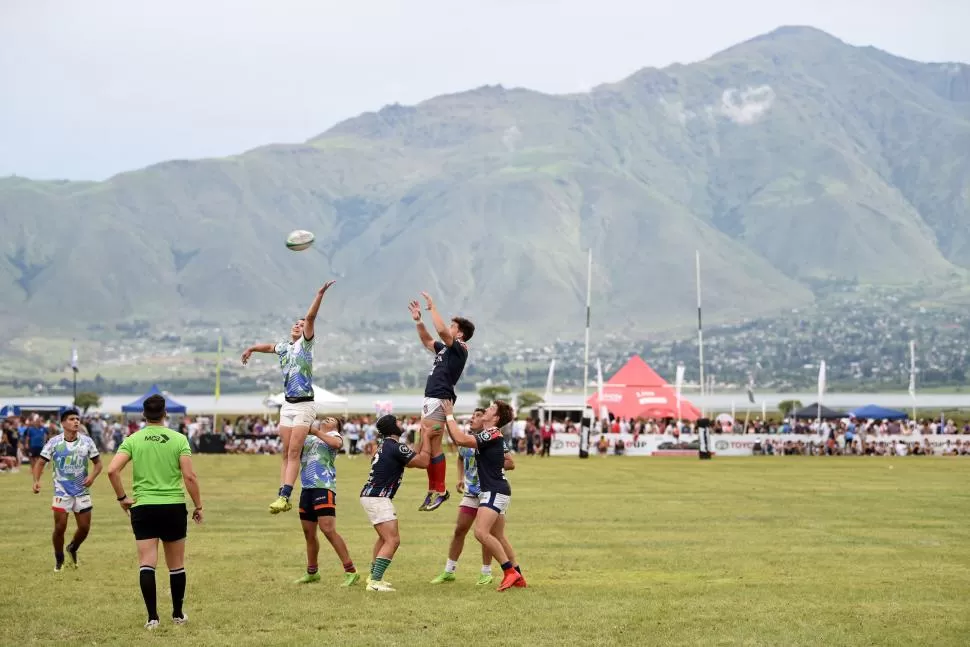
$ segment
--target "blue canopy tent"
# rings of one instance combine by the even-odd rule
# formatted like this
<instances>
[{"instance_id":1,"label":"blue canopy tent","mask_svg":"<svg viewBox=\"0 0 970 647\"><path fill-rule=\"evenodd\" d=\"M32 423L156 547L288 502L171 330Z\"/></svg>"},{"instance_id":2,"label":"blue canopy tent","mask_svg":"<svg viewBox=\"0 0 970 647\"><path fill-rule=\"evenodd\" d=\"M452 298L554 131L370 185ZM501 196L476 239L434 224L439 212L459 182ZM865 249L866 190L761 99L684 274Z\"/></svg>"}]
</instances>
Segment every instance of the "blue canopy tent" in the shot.
<instances>
[{"instance_id":1,"label":"blue canopy tent","mask_svg":"<svg viewBox=\"0 0 970 647\"><path fill-rule=\"evenodd\" d=\"M868 405L850 411L850 415L858 419L887 420L899 420L908 419L908 414L903 411L886 408L875 405Z\"/></svg>"},{"instance_id":2,"label":"blue canopy tent","mask_svg":"<svg viewBox=\"0 0 970 647\"><path fill-rule=\"evenodd\" d=\"M128 404L122 406L122 413L142 413L144 402L148 397L155 395L161 395L165 398L166 406L166 412L169 414L186 414L186 407L162 393L157 385L153 385L145 394L136 400Z\"/></svg>"},{"instance_id":3,"label":"blue canopy tent","mask_svg":"<svg viewBox=\"0 0 970 647\"><path fill-rule=\"evenodd\" d=\"M16 405L6 405L0 409L0 418L4 418L12 416L21 416L21 408Z\"/></svg>"}]
</instances>

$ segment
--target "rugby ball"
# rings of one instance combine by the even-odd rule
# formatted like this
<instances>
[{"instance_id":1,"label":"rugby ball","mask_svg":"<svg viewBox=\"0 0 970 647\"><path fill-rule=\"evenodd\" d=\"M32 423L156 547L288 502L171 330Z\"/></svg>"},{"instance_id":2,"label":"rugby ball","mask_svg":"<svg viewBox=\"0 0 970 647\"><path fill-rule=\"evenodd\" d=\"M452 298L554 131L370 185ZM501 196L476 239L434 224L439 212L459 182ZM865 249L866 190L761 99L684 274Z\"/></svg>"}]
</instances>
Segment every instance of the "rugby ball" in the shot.
<instances>
[{"instance_id":1,"label":"rugby ball","mask_svg":"<svg viewBox=\"0 0 970 647\"><path fill-rule=\"evenodd\" d=\"M292 251L302 251L308 249L313 243L315 239L314 234L309 231L303 230L294 230L286 237L286 247Z\"/></svg>"}]
</instances>

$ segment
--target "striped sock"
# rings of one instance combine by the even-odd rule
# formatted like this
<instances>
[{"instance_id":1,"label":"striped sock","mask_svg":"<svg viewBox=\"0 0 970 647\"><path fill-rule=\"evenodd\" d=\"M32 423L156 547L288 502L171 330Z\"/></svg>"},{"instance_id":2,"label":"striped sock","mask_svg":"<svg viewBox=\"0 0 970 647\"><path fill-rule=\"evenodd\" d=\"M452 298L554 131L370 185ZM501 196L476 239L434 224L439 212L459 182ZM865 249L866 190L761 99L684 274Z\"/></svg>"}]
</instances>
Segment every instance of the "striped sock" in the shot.
<instances>
[{"instance_id":1,"label":"striped sock","mask_svg":"<svg viewBox=\"0 0 970 647\"><path fill-rule=\"evenodd\" d=\"M350 561L350 562L343 564L344 569L346 573L355 573L357 572L355 567L353 561Z\"/></svg>"},{"instance_id":2,"label":"striped sock","mask_svg":"<svg viewBox=\"0 0 970 647\"><path fill-rule=\"evenodd\" d=\"M372 581L382 581L385 572L391 563L391 559L379 557L375 560L371 576Z\"/></svg>"},{"instance_id":3,"label":"striped sock","mask_svg":"<svg viewBox=\"0 0 970 647\"><path fill-rule=\"evenodd\" d=\"M172 618L184 618L182 608L186 585L186 575L184 567L169 571L170 579L170 585L173 608Z\"/></svg>"},{"instance_id":4,"label":"striped sock","mask_svg":"<svg viewBox=\"0 0 970 647\"><path fill-rule=\"evenodd\" d=\"M315 566L308 566L307 569L307 574L312 575L318 573L318 566L314 565Z\"/></svg>"}]
</instances>

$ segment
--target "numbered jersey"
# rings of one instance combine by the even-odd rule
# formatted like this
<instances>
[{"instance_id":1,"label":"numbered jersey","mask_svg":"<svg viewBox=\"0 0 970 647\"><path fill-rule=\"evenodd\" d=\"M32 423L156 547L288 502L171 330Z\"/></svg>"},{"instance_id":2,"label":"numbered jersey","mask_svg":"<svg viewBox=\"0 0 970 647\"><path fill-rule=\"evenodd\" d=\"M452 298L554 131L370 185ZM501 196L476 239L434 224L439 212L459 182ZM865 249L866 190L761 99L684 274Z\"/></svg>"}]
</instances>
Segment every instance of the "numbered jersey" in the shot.
<instances>
[{"instance_id":1,"label":"numbered jersey","mask_svg":"<svg viewBox=\"0 0 970 647\"><path fill-rule=\"evenodd\" d=\"M439 341L434 342L435 359L431 370L428 376L424 396L428 398L444 399L456 402L456 396L454 388L462 375L468 356L468 349L466 344L462 341L455 339L450 347Z\"/></svg>"},{"instance_id":2,"label":"numbered jersey","mask_svg":"<svg viewBox=\"0 0 970 647\"><path fill-rule=\"evenodd\" d=\"M372 460L371 468L368 479L360 493L360 497L384 497L393 499L402 481L405 467L416 455L408 446L392 438L385 438Z\"/></svg>"},{"instance_id":3,"label":"numbered jersey","mask_svg":"<svg viewBox=\"0 0 970 647\"><path fill-rule=\"evenodd\" d=\"M74 442L67 441L63 434L59 434L48 441L41 451L40 457L53 465L53 473L54 495L60 497L73 497L85 495L89 493L84 483L88 475L88 461L98 457L99 453L94 442L89 436L79 435Z\"/></svg>"},{"instance_id":4,"label":"numbered jersey","mask_svg":"<svg viewBox=\"0 0 970 647\"><path fill-rule=\"evenodd\" d=\"M477 466L480 488L480 492L487 492L510 495L512 490L505 476L504 462L505 458L505 446L502 433L497 427L483 431L475 435L477 446Z\"/></svg>"}]
</instances>

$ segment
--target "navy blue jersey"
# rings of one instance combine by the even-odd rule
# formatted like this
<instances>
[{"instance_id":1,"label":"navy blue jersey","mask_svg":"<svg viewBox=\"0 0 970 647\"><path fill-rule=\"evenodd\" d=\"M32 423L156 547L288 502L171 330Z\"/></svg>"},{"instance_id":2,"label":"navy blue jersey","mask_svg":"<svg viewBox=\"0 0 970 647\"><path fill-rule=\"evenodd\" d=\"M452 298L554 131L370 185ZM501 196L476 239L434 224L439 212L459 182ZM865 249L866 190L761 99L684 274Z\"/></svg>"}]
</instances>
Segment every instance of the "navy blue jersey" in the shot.
<instances>
[{"instance_id":1,"label":"navy blue jersey","mask_svg":"<svg viewBox=\"0 0 970 647\"><path fill-rule=\"evenodd\" d=\"M361 497L385 497L393 499L403 479L403 474L406 466L416 455L414 451L405 444L391 438L385 438L373 457L369 477L360 494Z\"/></svg>"},{"instance_id":2,"label":"navy blue jersey","mask_svg":"<svg viewBox=\"0 0 970 647\"><path fill-rule=\"evenodd\" d=\"M483 431L475 435L478 453L477 457L478 473L481 491L502 494L511 495L511 488L505 477L504 463L505 459L505 445L502 433L498 428L491 428Z\"/></svg>"},{"instance_id":3,"label":"navy blue jersey","mask_svg":"<svg viewBox=\"0 0 970 647\"><path fill-rule=\"evenodd\" d=\"M462 341L455 339L450 347L439 341L434 341L435 360L427 379L424 397L429 398L446 399L455 402L456 396L454 388L461 376L467 360L468 354L467 345Z\"/></svg>"}]
</instances>

